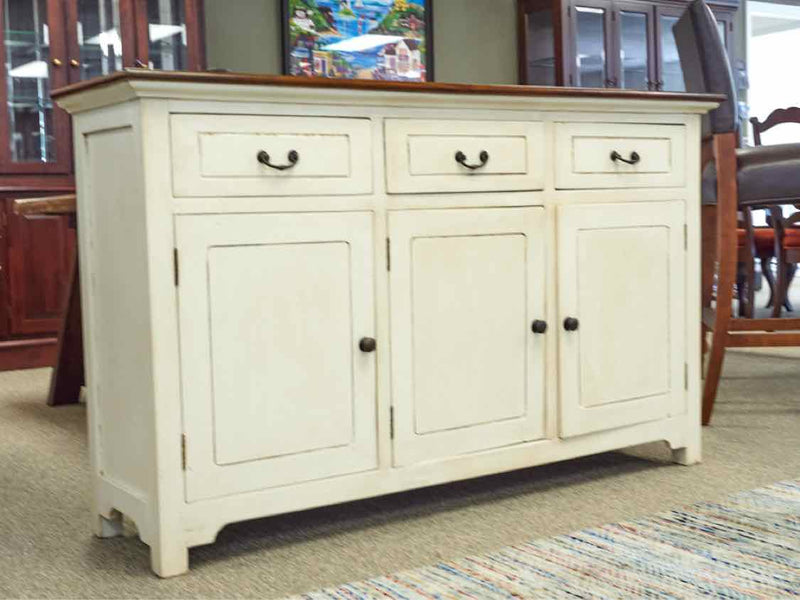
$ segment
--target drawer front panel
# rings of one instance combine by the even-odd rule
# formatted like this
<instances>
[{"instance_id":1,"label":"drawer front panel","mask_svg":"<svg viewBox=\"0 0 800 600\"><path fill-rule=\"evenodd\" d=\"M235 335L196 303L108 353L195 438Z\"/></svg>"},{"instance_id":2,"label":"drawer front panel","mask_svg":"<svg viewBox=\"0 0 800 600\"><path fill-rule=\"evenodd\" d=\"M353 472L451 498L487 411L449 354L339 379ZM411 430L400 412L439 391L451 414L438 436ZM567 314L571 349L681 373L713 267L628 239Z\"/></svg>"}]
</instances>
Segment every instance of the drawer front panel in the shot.
<instances>
[{"instance_id":1,"label":"drawer front panel","mask_svg":"<svg viewBox=\"0 0 800 600\"><path fill-rule=\"evenodd\" d=\"M556 125L556 189L616 188L639 187L679 187L685 185L685 127L681 125L561 123Z\"/></svg>"},{"instance_id":2,"label":"drawer front panel","mask_svg":"<svg viewBox=\"0 0 800 600\"><path fill-rule=\"evenodd\" d=\"M538 122L440 121L390 119L386 121L387 186L389 193L420 193L539 190L543 188L544 178L543 150L544 140L543 124Z\"/></svg>"},{"instance_id":3,"label":"drawer front panel","mask_svg":"<svg viewBox=\"0 0 800 600\"><path fill-rule=\"evenodd\" d=\"M235 115L186 115L172 116L173 187L177 197L224 196L289 196L357 194L372 193L372 161L370 120L362 119Z\"/></svg>"}]
</instances>

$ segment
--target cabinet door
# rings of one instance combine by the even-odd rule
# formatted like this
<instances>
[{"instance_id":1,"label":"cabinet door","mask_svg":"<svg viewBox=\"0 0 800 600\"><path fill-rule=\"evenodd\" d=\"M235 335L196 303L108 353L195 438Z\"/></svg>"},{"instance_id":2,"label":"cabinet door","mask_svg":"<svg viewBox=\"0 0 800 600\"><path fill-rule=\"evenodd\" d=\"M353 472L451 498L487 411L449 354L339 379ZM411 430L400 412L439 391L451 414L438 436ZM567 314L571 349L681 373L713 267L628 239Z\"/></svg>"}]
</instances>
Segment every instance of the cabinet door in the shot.
<instances>
[{"instance_id":1,"label":"cabinet door","mask_svg":"<svg viewBox=\"0 0 800 600\"><path fill-rule=\"evenodd\" d=\"M10 323L10 332L15 335L25 335L57 332L62 318L70 279L72 258L74 250L74 231L70 229L67 217L51 215L19 216L11 214L9 208L8 221L8 231L9 241L8 252Z\"/></svg>"},{"instance_id":2,"label":"cabinet door","mask_svg":"<svg viewBox=\"0 0 800 600\"><path fill-rule=\"evenodd\" d=\"M615 35L616 49L614 56L617 64L615 77L618 87L625 89L650 90L654 88L655 74L655 16L653 8L647 4L615 2L614 7Z\"/></svg>"},{"instance_id":3,"label":"cabinet door","mask_svg":"<svg viewBox=\"0 0 800 600\"><path fill-rule=\"evenodd\" d=\"M20 174L70 173L71 167L69 116L51 100L51 90L68 84L65 50L63 0L3 0L0 21L4 44L0 48L0 62L4 69L4 81L0 88L0 101L4 105L0 117L0 172Z\"/></svg>"},{"instance_id":4,"label":"cabinet door","mask_svg":"<svg viewBox=\"0 0 800 600\"><path fill-rule=\"evenodd\" d=\"M372 469L377 466L375 354L360 351L360 338L374 337L372 213L308 213L304 214L210 215L177 217L176 231L179 262L179 306L183 407L187 459L186 494L188 502Z\"/></svg>"},{"instance_id":5,"label":"cabinet door","mask_svg":"<svg viewBox=\"0 0 800 600\"><path fill-rule=\"evenodd\" d=\"M134 6L136 37L136 65L153 69L175 71L188 71L203 70L205 66L203 31L203 0L129 0Z\"/></svg>"},{"instance_id":6,"label":"cabinet door","mask_svg":"<svg viewBox=\"0 0 800 600\"><path fill-rule=\"evenodd\" d=\"M111 74L125 67L134 67L134 36L132 0L72 0L66 3L67 19L67 47L69 55L69 65L70 81L75 82Z\"/></svg>"},{"instance_id":7,"label":"cabinet door","mask_svg":"<svg viewBox=\"0 0 800 600\"><path fill-rule=\"evenodd\" d=\"M558 86L565 85L562 37L562 13L562 5L548 0L520 0L517 4L518 34L519 44L519 84Z\"/></svg>"},{"instance_id":8,"label":"cabinet door","mask_svg":"<svg viewBox=\"0 0 800 600\"><path fill-rule=\"evenodd\" d=\"M683 14L683 9L679 7L668 7L656 6L656 21L658 60L658 72L656 84L656 89L660 91L681 92L686 91L681 64L673 31L674 26Z\"/></svg>"},{"instance_id":9,"label":"cabinet door","mask_svg":"<svg viewBox=\"0 0 800 600\"><path fill-rule=\"evenodd\" d=\"M401 211L390 214L392 375L395 465L404 465L494 448L541 438L544 432L544 336L532 333L532 320L544 319L545 276L543 208L506 208L500 209Z\"/></svg>"},{"instance_id":10,"label":"cabinet door","mask_svg":"<svg viewBox=\"0 0 800 600\"><path fill-rule=\"evenodd\" d=\"M594 88L615 87L614 67L610 58L614 56L615 50L612 31L612 12L611 3L600 0L580 0L572 5L572 17L573 44L572 53L574 73L574 86L579 87L587 87Z\"/></svg>"},{"instance_id":11,"label":"cabinet door","mask_svg":"<svg viewBox=\"0 0 800 600\"><path fill-rule=\"evenodd\" d=\"M685 411L685 297L684 202L643 202L639 203L563 207L559 209L558 242L561 434L564 438L663 418ZM570 328L567 319L575 319Z\"/></svg>"},{"instance_id":12,"label":"cabinet door","mask_svg":"<svg viewBox=\"0 0 800 600\"><path fill-rule=\"evenodd\" d=\"M729 60L733 67L735 42L734 35L734 25L736 17L736 10L711 9L717 21L717 27L724 46L728 54Z\"/></svg>"}]
</instances>

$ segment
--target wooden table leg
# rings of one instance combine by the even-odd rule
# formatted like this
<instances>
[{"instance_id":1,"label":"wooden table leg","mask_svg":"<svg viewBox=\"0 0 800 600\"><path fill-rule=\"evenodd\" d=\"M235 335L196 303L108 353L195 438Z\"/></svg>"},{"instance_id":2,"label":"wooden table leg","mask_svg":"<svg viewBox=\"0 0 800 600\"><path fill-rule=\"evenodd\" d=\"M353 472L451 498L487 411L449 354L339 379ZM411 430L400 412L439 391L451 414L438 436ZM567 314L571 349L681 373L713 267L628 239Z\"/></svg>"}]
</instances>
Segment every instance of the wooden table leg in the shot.
<instances>
[{"instance_id":1,"label":"wooden table leg","mask_svg":"<svg viewBox=\"0 0 800 600\"><path fill-rule=\"evenodd\" d=\"M51 380L47 404L53 406L79 403L80 389L84 384L84 374L82 324L78 258L76 249L73 264L70 285L66 308L62 322L58 344L57 360Z\"/></svg>"}]
</instances>

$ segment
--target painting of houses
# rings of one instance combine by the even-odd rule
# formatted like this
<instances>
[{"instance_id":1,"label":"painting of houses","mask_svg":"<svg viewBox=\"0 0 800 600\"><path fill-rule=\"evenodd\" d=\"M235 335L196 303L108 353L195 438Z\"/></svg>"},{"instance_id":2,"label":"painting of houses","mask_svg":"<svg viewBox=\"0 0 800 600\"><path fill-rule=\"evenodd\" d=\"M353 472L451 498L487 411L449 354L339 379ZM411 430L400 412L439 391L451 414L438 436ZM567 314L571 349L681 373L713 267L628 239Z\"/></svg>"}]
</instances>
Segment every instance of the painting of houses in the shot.
<instances>
[{"instance_id":1,"label":"painting of houses","mask_svg":"<svg viewBox=\"0 0 800 600\"><path fill-rule=\"evenodd\" d=\"M432 61L431 0L283 0L284 19L285 73L296 76L372 79L402 81L432 81Z\"/></svg>"}]
</instances>

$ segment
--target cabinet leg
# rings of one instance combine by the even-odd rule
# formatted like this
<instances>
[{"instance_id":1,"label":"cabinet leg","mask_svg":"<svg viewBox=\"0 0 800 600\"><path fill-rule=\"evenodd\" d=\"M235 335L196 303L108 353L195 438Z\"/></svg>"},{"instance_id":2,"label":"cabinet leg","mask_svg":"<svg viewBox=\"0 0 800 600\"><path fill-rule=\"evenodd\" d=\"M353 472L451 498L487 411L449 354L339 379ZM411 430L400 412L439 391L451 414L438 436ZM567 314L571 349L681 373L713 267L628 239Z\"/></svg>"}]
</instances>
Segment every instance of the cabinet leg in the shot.
<instances>
[{"instance_id":1,"label":"cabinet leg","mask_svg":"<svg viewBox=\"0 0 800 600\"><path fill-rule=\"evenodd\" d=\"M672 458L675 463L687 466L697 464L701 462L701 452L699 447L689 447L672 449Z\"/></svg>"},{"instance_id":2,"label":"cabinet leg","mask_svg":"<svg viewBox=\"0 0 800 600\"><path fill-rule=\"evenodd\" d=\"M100 538L109 538L121 536L123 535L123 525L122 514L117 511L111 511L110 515L108 518L98 514L95 526L95 535Z\"/></svg>"},{"instance_id":3,"label":"cabinet leg","mask_svg":"<svg viewBox=\"0 0 800 600\"><path fill-rule=\"evenodd\" d=\"M152 545L150 550L151 558L151 568L159 577L164 578L174 577L188 572L189 568L189 555L188 548L173 544L164 543Z\"/></svg>"}]
</instances>

